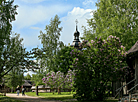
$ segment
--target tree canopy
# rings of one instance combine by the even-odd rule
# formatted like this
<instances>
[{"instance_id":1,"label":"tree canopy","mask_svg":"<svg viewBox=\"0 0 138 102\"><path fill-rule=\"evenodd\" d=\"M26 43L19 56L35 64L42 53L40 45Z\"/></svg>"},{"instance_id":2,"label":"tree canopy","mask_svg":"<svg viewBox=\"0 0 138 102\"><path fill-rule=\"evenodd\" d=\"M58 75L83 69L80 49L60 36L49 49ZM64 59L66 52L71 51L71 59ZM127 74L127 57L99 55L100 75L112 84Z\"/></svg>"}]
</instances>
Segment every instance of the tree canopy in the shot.
<instances>
[{"instance_id":1,"label":"tree canopy","mask_svg":"<svg viewBox=\"0 0 138 102\"><path fill-rule=\"evenodd\" d=\"M5 75L9 73L13 68L20 68L20 70L24 71L37 69L38 67L36 63L30 58L33 58L33 56L31 56L31 53L27 52L23 46L22 43L23 39L20 39L20 35L19 34L15 34L15 37L11 37L9 41L9 42L6 43L4 47L1 55L0 70L0 78L1 78Z\"/></svg>"},{"instance_id":2,"label":"tree canopy","mask_svg":"<svg viewBox=\"0 0 138 102\"><path fill-rule=\"evenodd\" d=\"M7 41L9 40L12 28L11 22L15 20L15 15L17 15L17 14L16 10L18 6L17 5L13 5L14 0L1 0L0 3L0 49L1 51Z\"/></svg>"},{"instance_id":3,"label":"tree canopy","mask_svg":"<svg viewBox=\"0 0 138 102\"><path fill-rule=\"evenodd\" d=\"M31 80L31 76L28 72L26 76L24 76L25 81L26 80Z\"/></svg>"},{"instance_id":4,"label":"tree canopy","mask_svg":"<svg viewBox=\"0 0 138 102\"><path fill-rule=\"evenodd\" d=\"M40 31L39 40L40 38L42 45L43 43L43 50L44 48L43 52L44 51L43 53L48 56L44 57L46 58L43 57L42 61L43 59L45 63L45 67L46 66L48 70L52 70L55 66L55 62L54 61L55 55L56 55L58 50L64 45L63 42L59 41L60 33L62 31L62 27L59 27L59 26L61 22L59 19L58 15L57 15L52 19L50 20L50 24L48 25L46 25L45 31L47 32L43 33L44 32Z\"/></svg>"},{"instance_id":5,"label":"tree canopy","mask_svg":"<svg viewBox=\"0 0 138 102\"><path fill-rule=\"evenodd\" d=\"M70 70L73 70L71 67L73 60L74 59L70 56L70 52L74 49L73 47L65 46L60 50L58 51L55 57L55 64L56 66L54 70L55 72L60 71L65 74Z\"/></svg>"},{"instance_id":6,"label":"tree canopy","mask_svg":"<svg viewBox=\"0 0 138 102\"><path fill-rule=\"evenodd\" d=\"M123 45L127 48L125 49L128 50L132 47L131 46L135 44L135 43L138 39L138 3L136 0L98 0L98 1L96 4L97 8L98 9L93 12L93 18L89 19L88 21L89 29L86 29L86 27L84 27L84 33L83 38L86 40L90 40L95 38L96 37L100 37L100 36L105 39L110 35L117 36L121 40L122 44Z\"/></svg>"}]
</instances>

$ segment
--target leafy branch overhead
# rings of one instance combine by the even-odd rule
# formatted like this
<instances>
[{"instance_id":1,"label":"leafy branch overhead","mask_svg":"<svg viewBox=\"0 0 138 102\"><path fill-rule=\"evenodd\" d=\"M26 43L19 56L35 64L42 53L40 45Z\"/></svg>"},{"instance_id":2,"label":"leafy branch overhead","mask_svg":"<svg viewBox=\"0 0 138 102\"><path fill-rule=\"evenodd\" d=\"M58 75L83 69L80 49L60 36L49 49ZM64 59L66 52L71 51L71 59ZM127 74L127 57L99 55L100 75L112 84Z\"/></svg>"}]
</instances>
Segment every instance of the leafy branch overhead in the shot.
<instances>
[{"instance_id":1,"label":"leafy branch overhead","mask_svg":"<svg viewBox=\"0 0 138 102\"><path fill-rule=\"evenodd\" d=\"M15 33L16 34L12 34L11 29L12 31L12 27L11 22L15 20L15 15L17 15L17 14L16 10L18 6L17 5L13 5L14 0L1 0L0 3L0 80L13 69L15 68L19 68L23 71L30 70L38 69L38 64L37 64L33 61L35 60L33 54L32 56L31 52L26 51L26 48L24 48L22 43L23 39L19 37L21 36L20 35Z\"/></svg>"},{"instance_id":2,"label":"leafy branch overhead","mask_svg":"<svg viewBox=\"0 0 138 102\"><path fill-rule=\"evenodd\" d=\"M20 70L24 70L25 71L26 69L31 70L38 69L38 65L33 61L33 58L32 60L30 59L34 57L31 54L31 53L25 51L25 47L24 49L23 46L21 43L22 43L23 39L18 38L20 37L19 34L16 34L16 37L11 38L7 44L5 46L2 52L1 57L0 67L1 69L0 76L2 77L8 73L14 68L16 67L20 67Z\"/></svg>"}]
</instances>

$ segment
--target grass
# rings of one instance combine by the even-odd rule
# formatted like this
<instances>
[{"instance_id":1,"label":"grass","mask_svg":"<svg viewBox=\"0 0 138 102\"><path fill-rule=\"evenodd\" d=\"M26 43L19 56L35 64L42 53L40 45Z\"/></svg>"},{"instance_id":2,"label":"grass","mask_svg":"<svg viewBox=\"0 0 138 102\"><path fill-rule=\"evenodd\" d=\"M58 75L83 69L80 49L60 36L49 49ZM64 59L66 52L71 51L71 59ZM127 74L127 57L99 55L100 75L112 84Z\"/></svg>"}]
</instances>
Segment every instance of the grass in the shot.
<instances>
[{"instance_id":1,"label":"grass","mask_svg":"<svg viewBox=\"0 0 138 102\"><path fill-rule=\"evenodd\" d=\"M24 101L20 101L6 96L3 96L1 93L0 95L0 102L22 102Z\"/></svg>"},{"instance_id":2,"label":"grass","mask_svg":"<svg viewBox=\"0 0 138 102\"><path fill-rule=\"evenodd\" d=\"M29 96L35 96L43 98L50 100L59 100L65 102L63 101L68 102L79 102L77 100L73 98L73 94L76 94L75 93L74 91L72 95L72 93L68 92L61 92L61 94L56 93L52 94L54 93L40 93L39 91L39 96L37 96L35 92L26 92L25 94ZM117 99L113 99L109 98L105 101L103 102L118 102L118 100ZM97 102L97 101L96 100L96 102Z\"/></svg>"},{"instance_id":3,"label":"grass","mask_svg":"<svg viewBox=\"0 0 138 102\"><path fill-rule=\"evenodd\" d=\"M54 93L40 93L39 91L39 96L37 97L39 97L51 100L58 100L65 101L69 99L70 100L75 98L72 97L74 96L72 95L76 93L74 91L73 94L69 92L61 92L61 94L56 93L52 94ZM35 92L26 92L25 94L29 96L37 96Z\"/></svg>"}]
</instances>

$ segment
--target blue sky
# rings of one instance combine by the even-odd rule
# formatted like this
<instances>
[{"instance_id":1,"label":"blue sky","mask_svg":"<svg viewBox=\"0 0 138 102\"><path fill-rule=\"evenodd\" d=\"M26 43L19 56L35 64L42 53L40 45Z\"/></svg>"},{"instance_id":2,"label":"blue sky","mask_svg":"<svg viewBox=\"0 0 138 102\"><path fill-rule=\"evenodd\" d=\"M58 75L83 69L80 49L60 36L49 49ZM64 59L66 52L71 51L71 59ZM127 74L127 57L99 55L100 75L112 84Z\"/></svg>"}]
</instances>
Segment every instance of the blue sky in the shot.
<instances>
[{"instance_id":1,"label":"blue sky","mask_svg":"<svg viewBox=\"0 0 138 102\"><path fill-rule=\"evenodd\" d=\"M63 31L62 29L60 40L64 42L64 44L68 45L68 43L72 44L74 38L73 34L74 35L76 25L75 20L77 19L79 23L78 24L78 29L80 33L80 36L82 36L82 32L83 32L81 27L87 25L87 20L85 19L89 19L92 18L92 14L91 11L96 10L95 2L97 2L97 0L14 0L14 4L18 5L19 6L17 10L18 14L16 17L16 21L15 21L12 23L13 29L12 31L21 35L19 36L24 39L23 42L24 47L27 48L28 51L35 47L39 46L40 49L42 46L41 42L38 38L38 37L40 34L40 30L44 32L45 26L49 24L50 19L54 17L56 14L60 17L61 25L59 25L63 27ZM34 73L30 71L26 73L23 75L27 75L27 73L33 74Z\"/></svg>"},{"instance_id":2,"label":"blue sky","mask_svg":"<svg viewBox=\"0 0 138 102\"><path fill-rule=\"evenodd\" d=\"M91 11L96 10L95 2L97 2L97 0L14 0L14 4L16 4L19 6L17 10L18 14L16 17L16 21L12 22L13 28L12 32L19 33L22 38L24 39L23 43L25 48L27 48L27 50L31 50L33 48L38 46L41 47L41 42L38 38L39 34L40 36L40 31L41 29L44 33L45 26L49 24L50 19L54 17L56 14L60 17L61 25L63 28L60 39L62 41L63 41L67 46L69 42L71 44L74 38L73 35L75 31L75 20L78 19L78 29L81 34L79 35L82 36L82 26L86 26L87 24L87 20L86 19L92 18L92 13L90 13Z\"/></svg>"}]
</instances>

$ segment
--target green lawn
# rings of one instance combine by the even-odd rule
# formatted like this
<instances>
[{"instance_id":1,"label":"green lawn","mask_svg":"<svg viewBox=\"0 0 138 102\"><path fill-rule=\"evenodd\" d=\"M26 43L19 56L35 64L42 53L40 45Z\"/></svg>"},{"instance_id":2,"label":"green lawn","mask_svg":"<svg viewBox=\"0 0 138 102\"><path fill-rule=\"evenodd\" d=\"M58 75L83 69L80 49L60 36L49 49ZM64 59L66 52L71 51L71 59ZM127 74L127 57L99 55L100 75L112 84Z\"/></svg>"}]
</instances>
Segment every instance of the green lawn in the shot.
<instances>
[{"instance_id":1,"label":"green lawn","mask_svg":"<svg viewBox=\"0 0 138 102\"><path fill-rule=\"evenodd\" d=\"M69 100L73 99L73 94L76 94L75 93L74 91L72 95L72 93L68 92L61 92L61 94L56 93L52 94L54 93L39 93L39 97L46 98L44 99L58 100L65 101L69 99L71 99ZM34 92L26 92L25 94L29 96L36 96L36 93Z\"/></svg>"},{"instance_id":2,"label":"green lawn","mask_svg":"<svg viewBox=\"0 0 138 102\"><path fill-rule=\"evenodd\" d=\"M0 102L23 102L21 101L7 97L0 94Z\"/></svg>"},{"instance_id":3,"label":"green lawn","mask_svg":"<svg viewBox=\"0 0 138 102\"><path fill-rule=\"evenodd\" d=\"M75 100L77 99L75 99L73 98L73 94L75 94L75 93L74 91L72 95L72 92L70 95L70 92L60 92L62 93L58 95L58 93L53 93L55 94L51 93L39 93L39 96L37 97L45 98L46 99L57 100L69 102L75 101L74 102L79 102ZM37 96L35 92L26 92L25 94L29 96ZM119 102L115 99L109 99L111 98L107 99L106 101L103 102Z\"/></svg>"}]
</instances>

